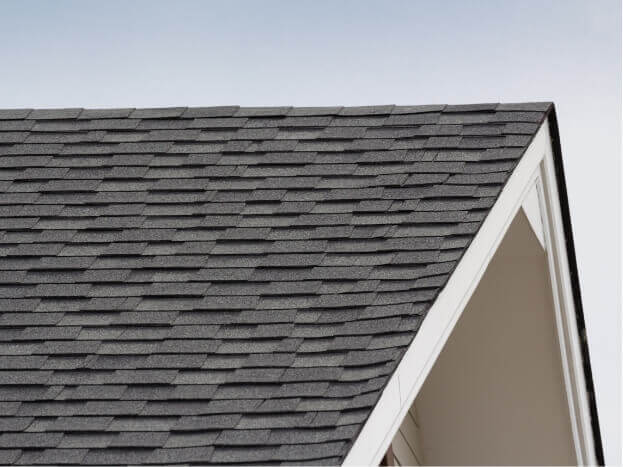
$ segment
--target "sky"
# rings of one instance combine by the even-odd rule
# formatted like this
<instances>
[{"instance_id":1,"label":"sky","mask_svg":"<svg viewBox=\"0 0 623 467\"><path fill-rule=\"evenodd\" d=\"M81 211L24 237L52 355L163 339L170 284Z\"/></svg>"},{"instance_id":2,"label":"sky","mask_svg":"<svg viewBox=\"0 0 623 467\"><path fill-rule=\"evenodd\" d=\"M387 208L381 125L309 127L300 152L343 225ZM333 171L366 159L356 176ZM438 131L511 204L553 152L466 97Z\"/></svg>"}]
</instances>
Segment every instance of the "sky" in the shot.
<instances>
[{"instance_id":1,"label":"sky","mask_svg":"<svg viewBox=\"0 0 623 467\"><path fill-rule=\"evenodd\" d=\"M621 465L621 354L620 251L621 97L621 5L617 0L427 1L266 0L262 1L161 1L5 0L0 3L0 108L27 107L115 107L245 105L344 105L554 101L557 107L590 350L607 463Z\"/></svg>"}]
</instances>

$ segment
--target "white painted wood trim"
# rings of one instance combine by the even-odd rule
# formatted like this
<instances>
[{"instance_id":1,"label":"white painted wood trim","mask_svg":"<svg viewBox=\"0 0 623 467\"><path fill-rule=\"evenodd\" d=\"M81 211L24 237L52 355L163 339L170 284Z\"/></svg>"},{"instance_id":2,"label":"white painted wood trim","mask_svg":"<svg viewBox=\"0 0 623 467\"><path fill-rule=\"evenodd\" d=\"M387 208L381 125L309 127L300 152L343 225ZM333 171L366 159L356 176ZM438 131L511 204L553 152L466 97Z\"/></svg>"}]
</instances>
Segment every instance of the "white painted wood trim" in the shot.
<instances>
[{"instance_id":1,"label":"white painted wood trim","mask_svg":"<svg viewBox=\"0 0 623 467\"><path fill-rule=\"evenodd\" d=\"M554 276L558 298L557 306L560 323L559 333L565 378L579 464L594 464L596 459L582 364L582 359L577 332L559 200L557 191L548 121L545 121L527 149L465 254L425 318L421 327L405 354L344 461L344 465L378 465L388 447L474 291L518 210L535 184L539 187L540 213L549 216L547 226L543 219L543 234L551 260L550 270L557 271Z\"/></svg>"},{"instance_id":2,"label":"white painted wood trim","mask_svg":"<svg viewBox=\"0 0 623 467\"><path fill-rule=\"evenodd\" d=\"M555 171L552 146L548 144L545 148L545 153L540 169L540 176L537 184L540 194L541 212L549 269L563 369L564 378L578 465L596 465L597 463L588 397L586 391L586 383L583 366L583 358L579 339L574 298L573 295L563 222ZM546 128L548 138L550 129Z\"/></svg>"}]
</instances>

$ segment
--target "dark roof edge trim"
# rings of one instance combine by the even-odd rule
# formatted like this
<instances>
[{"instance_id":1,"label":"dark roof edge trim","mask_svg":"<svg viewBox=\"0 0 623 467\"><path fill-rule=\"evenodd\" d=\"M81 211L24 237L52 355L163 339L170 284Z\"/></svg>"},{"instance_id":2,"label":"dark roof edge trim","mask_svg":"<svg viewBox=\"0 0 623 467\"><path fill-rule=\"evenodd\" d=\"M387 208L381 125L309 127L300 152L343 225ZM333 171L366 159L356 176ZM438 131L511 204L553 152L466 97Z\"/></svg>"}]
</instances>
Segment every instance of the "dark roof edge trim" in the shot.
<instances>
[{"instance_id":1,"label":"dark roof edge trim","mask_svg":"<svg viewBox=\"0 0 623 467\"><path fill-rule=\"evenodd\" d=\"M558 193L563 223L567 256L575 309L577 328L581 349L586 388L591 416L591 421L597 461L599 465L605 465L604 454L591 366L581 294L579 278L567 192L557 118L554 104L552 104L547 114L549 125Z\"/></svg>"}]
</instances>

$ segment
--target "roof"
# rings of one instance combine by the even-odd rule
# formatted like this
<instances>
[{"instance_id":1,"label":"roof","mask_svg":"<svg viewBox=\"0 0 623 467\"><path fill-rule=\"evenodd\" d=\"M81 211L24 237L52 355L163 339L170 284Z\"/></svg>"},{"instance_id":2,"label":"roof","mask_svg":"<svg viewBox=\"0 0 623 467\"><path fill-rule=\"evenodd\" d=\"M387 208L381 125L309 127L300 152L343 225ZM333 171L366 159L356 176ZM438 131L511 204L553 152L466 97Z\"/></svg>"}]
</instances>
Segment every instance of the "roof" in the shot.
<instances>
[{"instance_id":1,"label":"roof","mask_svg":"<svg viewBox=\"0 0 623 467\"><path fill-rule=\"evenodd\" d=\"M179 463L339 463L346 454L429 309L484 220L517 162L552 107L550 103L423 106L111 109L0 110L0 433L0 463L166 464Z\"/></svg>"}]
</instances>

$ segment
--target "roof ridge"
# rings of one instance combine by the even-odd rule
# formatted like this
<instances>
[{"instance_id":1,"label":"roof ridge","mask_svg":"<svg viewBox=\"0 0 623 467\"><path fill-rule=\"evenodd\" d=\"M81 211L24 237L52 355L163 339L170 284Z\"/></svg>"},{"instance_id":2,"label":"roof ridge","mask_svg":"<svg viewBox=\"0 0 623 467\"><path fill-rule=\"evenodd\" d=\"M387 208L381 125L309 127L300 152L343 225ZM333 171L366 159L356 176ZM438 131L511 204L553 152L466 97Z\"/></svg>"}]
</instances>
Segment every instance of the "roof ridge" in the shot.
<instances>
[{"instance_id":1,"label":"roof ridge","mask_svg":"<svg viewBox=\"0 0 623 467\"><path fill-rule=\"evenodd\" d=\"M535 101L516 103L487 103L447 105L387 105L327 106L250 106L228 105L206 106L165 106L143 107L94 107L90 108L68 107L20 108L0 108L0 119L81 119L104 118L161 118L234 117L243 116L252 117L275 116L307 116L327 114L348 116L382 114L424 113L429 112L464 112L487 111L548 111L554 103L550 101Z\"/></svg>"}]
</instances>

